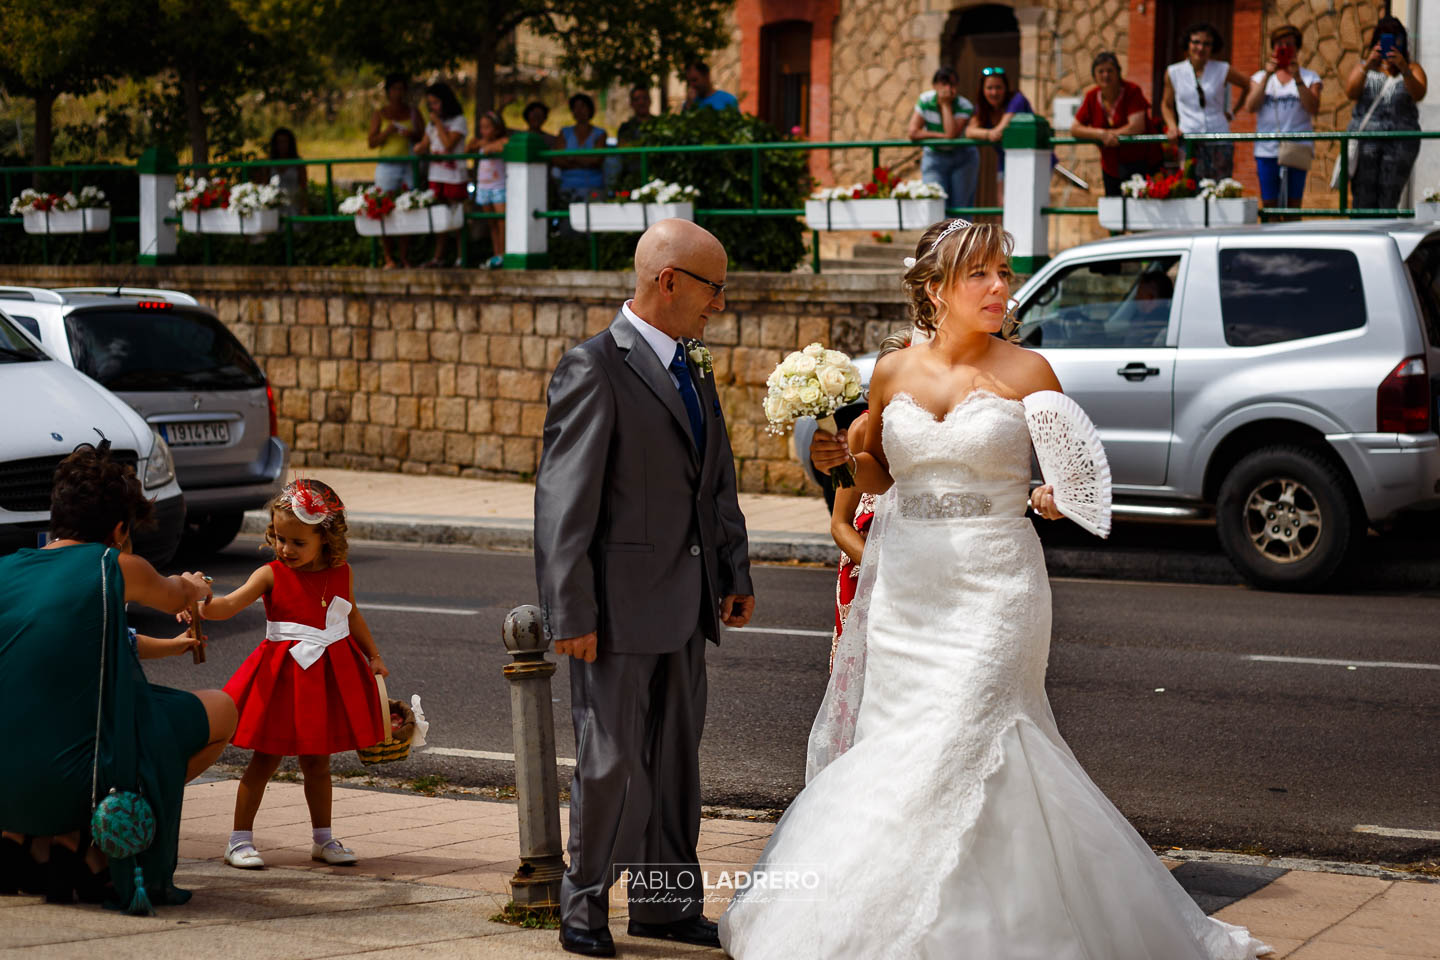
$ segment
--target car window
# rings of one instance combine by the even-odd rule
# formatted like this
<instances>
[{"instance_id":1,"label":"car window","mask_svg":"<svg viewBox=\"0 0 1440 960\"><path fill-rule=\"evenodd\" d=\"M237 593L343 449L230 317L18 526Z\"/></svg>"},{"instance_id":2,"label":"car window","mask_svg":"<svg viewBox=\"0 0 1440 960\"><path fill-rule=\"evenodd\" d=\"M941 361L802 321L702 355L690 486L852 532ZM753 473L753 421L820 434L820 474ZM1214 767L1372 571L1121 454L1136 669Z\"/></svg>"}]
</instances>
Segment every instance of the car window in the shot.
<instances>
[{"instance_id":1,"label":"car window","mask_svg":"<svg viewBox=\"0 0 1440 960\"><path fill-rule=\"evenodd\" d=\"M108 308L72 312L65 320L75 366L112 391L185 391L252 388L264 386L264 376L244 348L217 319L205 313L171 308L153 310Z\"/></svg>"},{"instance_id":2,"label":"car window","mask_svg":"<svg viewBox=\"0 0 1440 960\"><path fill-rule=\"evenodd\" d=\"M1019 341L1026 346L1052 348L1097 348L1165 345L1180 255L1116 259L1077 264L1055 275L1019 309Z\"/></svg>"},{"instance_id":3,"label":"car window","mask_svg":"<svg viewBox=\"0 0 1440 960\"><path fill-rule=\"evenodd\" d=\"M1440 237L1423 242L1408 258L1407 263L1419 300L1429 342L1432 347L1440 348Z\"/></svg>"},{"instance_id":4,"label":"car window","mask_svg":"<svg viewBox=\"0 0 1440 960\"><path fill-rule=\"evenodd\" d=\"M12 318L4 314L0 314L0 363L23 362L47 359L47 355L22 333Z\"/></svg>"},{"instance_id":5,"label":"car window","mask_svg":"<svg viewBox=\"0 0 1440 960\"><path fill-rule=\"evenodd\" d=\"M1358 260L1351 250L1265 247L1221 249L1219 256L1221 313L1226 343L1233 346L1257 346L1318 336L1365 326L1366 310Z\"/></svg>"},{"instance_id":6,"label":"car window","mask_svg":"<svg viewBox=\"0 0 1440 960\"><path fill-rule=\"evenodd\" d=\"M16 315L11 315L11 319L20 325L33 336L36 340L40 340L41 336L38 321L32 317Z\"/></svg>"}]
</instances>

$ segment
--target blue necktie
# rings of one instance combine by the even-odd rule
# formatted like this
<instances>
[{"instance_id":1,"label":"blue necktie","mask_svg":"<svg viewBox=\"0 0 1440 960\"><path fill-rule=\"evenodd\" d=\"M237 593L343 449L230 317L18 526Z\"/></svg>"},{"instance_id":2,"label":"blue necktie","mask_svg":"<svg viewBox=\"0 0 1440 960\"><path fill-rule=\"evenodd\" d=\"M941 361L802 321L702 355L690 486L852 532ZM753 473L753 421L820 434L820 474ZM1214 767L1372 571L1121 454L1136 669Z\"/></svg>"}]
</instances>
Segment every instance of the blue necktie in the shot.
<instances>
[{"instance_id":1,"label":"blue necktie","mask_svg":"<svg viewBox=\"0 0 1440 960\"><path fill-rule=\"evenodd\" d=\"M677 345L675 354L669 367L678 381L678 390L686 408L692 431L692 437L698 450L704 450L705 430L699 400L689 373L683 341Z\"/></svg>"}]
</instances>

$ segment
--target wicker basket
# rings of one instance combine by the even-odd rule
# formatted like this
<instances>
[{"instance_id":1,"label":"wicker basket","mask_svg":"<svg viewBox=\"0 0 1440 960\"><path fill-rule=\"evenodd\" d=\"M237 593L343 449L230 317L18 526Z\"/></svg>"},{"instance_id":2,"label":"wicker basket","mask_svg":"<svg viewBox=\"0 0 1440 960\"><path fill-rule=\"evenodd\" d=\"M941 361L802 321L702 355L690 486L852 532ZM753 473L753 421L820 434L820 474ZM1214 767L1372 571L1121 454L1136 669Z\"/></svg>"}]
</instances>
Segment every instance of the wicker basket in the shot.
<instances>
[{"instance_id":1,"label":"wicker basket","mask_svg":"<svg viewBox=\"0 0 1440 960\"><path fill-rule=\"evenodd\" d=\"M388 730L390 723L390 713L397 713L403 718L401 724L390 731L386 739L374 745L357 749L356 753L362 764L371 765L402 761L408 758L411 743L415 730L415 718L412 709L402 701L389 698L384 678L376 675L381 703L387 705L384 709L384 722Z\"/></svg>"}]
</instances>

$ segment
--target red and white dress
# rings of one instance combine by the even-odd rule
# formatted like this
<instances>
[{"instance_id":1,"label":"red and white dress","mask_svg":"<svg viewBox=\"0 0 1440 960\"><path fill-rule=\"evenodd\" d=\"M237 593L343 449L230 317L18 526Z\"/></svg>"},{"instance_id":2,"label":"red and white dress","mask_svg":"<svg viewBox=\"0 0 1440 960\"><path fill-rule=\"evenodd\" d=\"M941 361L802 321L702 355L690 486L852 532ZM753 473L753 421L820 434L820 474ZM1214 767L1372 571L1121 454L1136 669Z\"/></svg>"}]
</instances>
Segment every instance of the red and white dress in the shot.
<instances>
[{"instance_id":1,"label":"red and white dress","mask_svg":"<svg viewBox=\"0 0 1440 960\"><path fill-rule=\"evenodd\" d=\"M275 584L263 598L266 612L266 638L223 687L238 705L239 719L232 743L238 747L281 756L331 754L373 745L385 738L377 685L365 654L349 632L348 616L353 607L350 595L350 569L347 564L315 572L299 572L278 561L270 562Z\"/></svg>"}]
</instances>

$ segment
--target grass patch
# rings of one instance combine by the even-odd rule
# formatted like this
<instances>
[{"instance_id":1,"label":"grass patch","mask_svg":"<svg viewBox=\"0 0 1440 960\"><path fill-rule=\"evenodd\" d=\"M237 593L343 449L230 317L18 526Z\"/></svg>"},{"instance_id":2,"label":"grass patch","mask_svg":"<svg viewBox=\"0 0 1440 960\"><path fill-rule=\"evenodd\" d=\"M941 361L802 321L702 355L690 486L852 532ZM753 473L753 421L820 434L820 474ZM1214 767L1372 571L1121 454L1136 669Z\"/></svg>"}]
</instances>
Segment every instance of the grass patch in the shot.
<instances>
[{"instance_id":1,"label":"grass patch","mask_svg":"<svg viewBox=\"0 0 1440 960\"><path fill-rule=\"evenodd\" d=\"M560 925L559 908L551 907L526 908L510 903L501 912L489 917L491 922L502 923L528 929L558 929Z\"/></svg>"},{"instance_id":2,"label":"grass patch","mask_svg":"<svg viewBox=\"0 0 1440 960\"><path fill-rule=\"evenodd\" d=\"M275 781L291 783L302 782L302 777L299 772L292 770L283 770L277 772L271 779Z\"/></svg>"},{"instance_id":3,"label":"grass patch","mask_svg":"<svg viewBox=\"0 0 1440 960\"><path fill-rule=\"evenodd\" d=\"M444 775L433 774L414 778L406 783L407 788L423 795L433 797L438 796L444 789L449 781Z\"/></svg>"},{"instance_id":4,"label":"grass patch","mask_svg":"<svg viewBox=\"0 0 1440 960\"><path fill-rule=\"evenodd\" d=\"M339 778L344 779L351 779L353 778L367 776L368 772L362 768L351 768L339 771L336 771L334 775Z\"/></svg>"}]
</instances>

